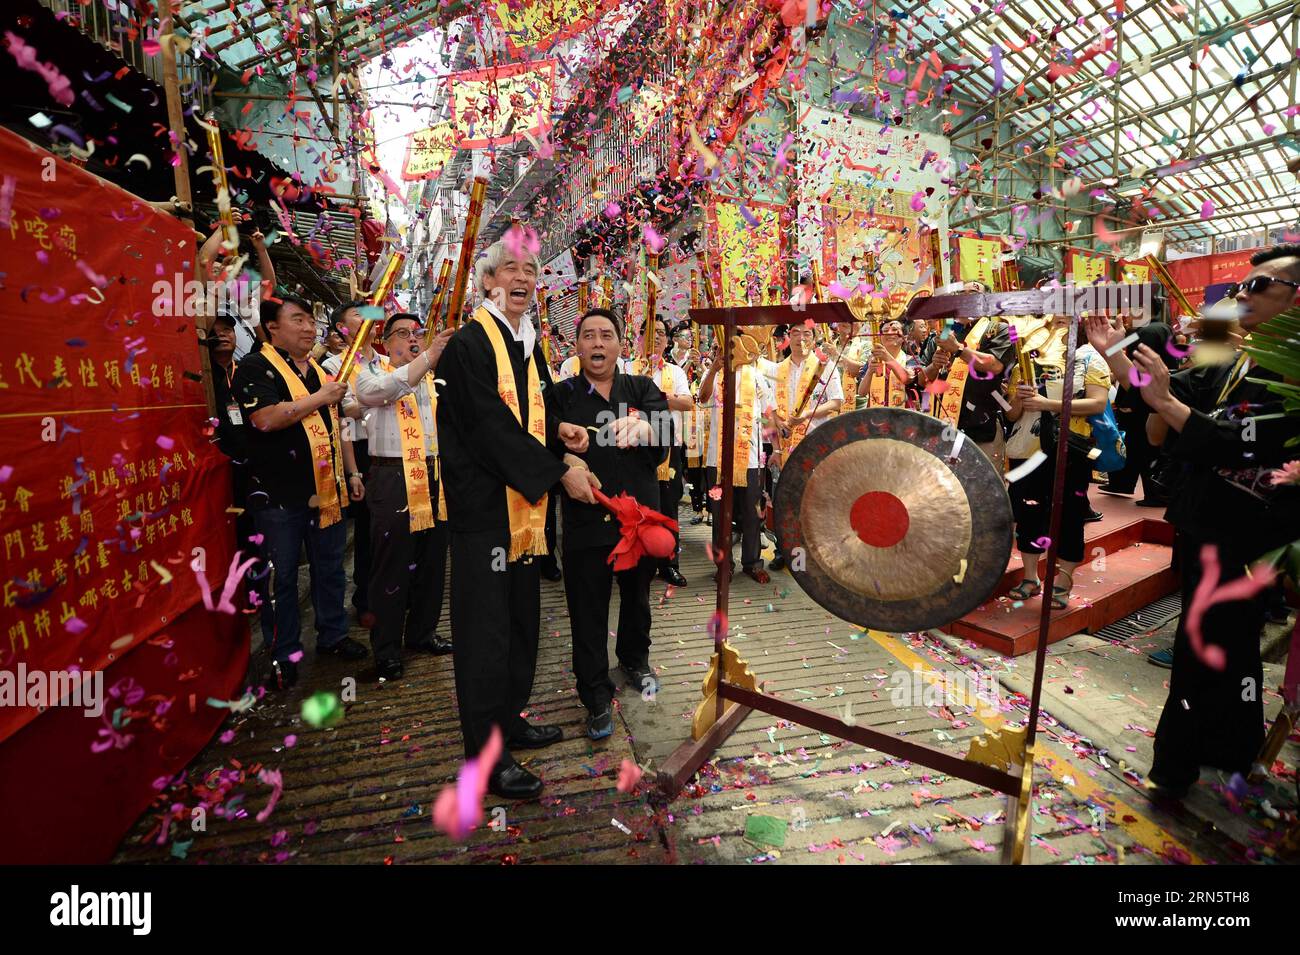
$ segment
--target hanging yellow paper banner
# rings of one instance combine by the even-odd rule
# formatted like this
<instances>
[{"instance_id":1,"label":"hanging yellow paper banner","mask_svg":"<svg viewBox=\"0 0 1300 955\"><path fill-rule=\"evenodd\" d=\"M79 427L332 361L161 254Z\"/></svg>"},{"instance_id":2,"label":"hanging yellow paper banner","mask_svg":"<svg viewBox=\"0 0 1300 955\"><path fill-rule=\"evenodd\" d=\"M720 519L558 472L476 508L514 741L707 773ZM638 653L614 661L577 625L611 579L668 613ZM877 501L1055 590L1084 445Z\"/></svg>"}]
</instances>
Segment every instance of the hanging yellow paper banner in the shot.
<instances>
[{"instance_id":1,"label":"hanging yellow paper banner","mask_svg":"<svg viewBox=\"0 0 1300 955\"><path fill-rule=\"evenodd\" d=\"M413 133L409 136L400 178L406 181L414 181L438 176L447 162L456 153L455 128L448 120Z\"/></svg>"},{"instance_id":2,"label":"hanging yellow paper banner","mask_svg":"<svg viewBox=\"0 0 1300 955\"><path fill-rule=\"evenodd\" d=\"M997 274L1002 266L1003 243L999 238L985 239L965 235L957 237L959 281L978 281L991 290L997 288Z\"/></svg>"},{"instance_id":3,"label":"hanging yellow paper banner","mask_svg":"<svg viewBox=\"0 0 1300 955\"><path fill-rule=\"evenodd\" d=\"M781 273L782 234L780 207L751 203L743 205L729 200L716 200L711 203L711 227L710 246L718 251L716 259L720 274L721 306L763 303L770 284L784 285Z\"/></svg>"}]
</instances>

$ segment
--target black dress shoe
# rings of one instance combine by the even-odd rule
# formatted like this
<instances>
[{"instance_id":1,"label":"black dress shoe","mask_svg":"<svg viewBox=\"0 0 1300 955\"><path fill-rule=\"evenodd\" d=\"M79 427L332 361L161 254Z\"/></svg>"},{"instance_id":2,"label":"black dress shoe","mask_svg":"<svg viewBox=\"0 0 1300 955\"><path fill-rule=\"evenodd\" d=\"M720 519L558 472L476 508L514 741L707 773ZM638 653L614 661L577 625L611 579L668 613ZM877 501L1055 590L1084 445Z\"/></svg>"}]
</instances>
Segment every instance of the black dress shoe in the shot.
<instances>
[{"instance_id":1,"label":"black dress shoe","mask_svg":"<svg viewBox=\"0 0 1300 955\"><path fill-rule=\"evenodd\" d=\"M404 669L400 660L387 660L379 662L377 668L379 682L395 681L401 678L404 674Z\"/></svg>"},{"instance_id":2,"label":"black dress shoe","mask_svg":"<svg viewBox=\"0 0 1300 955\"><path fill-rule=\"evenodd\" d=\"M674 567L668 567L660 572L661 578L671 585L679 588L687 586L687 581L678 568Z\"/></svg>"},{"instance_id":3,"label":"black dress shoe","mask_svg":"<svg viewBox=\"0 0 1300 955\"><path fill-rule=\"evenodd\" d=\"M635 666L624 665L623 668L628 678L630 687L639 694L649 690L652 695L657 694L659 687L657 678L652 668L647 663Z\"/></svg>"},{"instance_id":4,"label":"black dress shoe","mask_svg":"<svg viewBox=\"0 0 1300 955\"><path fill-rule=\"evenodd\" d=\"M553 556L543 558L539 561L540 573L541 578L553 582L557 582L562 580L563 575L557 561Z\"/></svg>"},{"instance_id":5,"label":"black dress shoe","mask_svg":"<svg viewBox=\"0 0 1300 955\"><path fill-rule=\"evenodd\" d=\"M291 661L273 661L268 674L262 684L268 691L275 692L288 689L296 684L298 677L298 671L297 664Z\"/></svg>"},{"instance_id":6,"label":"black dress shoe","mask_svg":"<svg viewBox=\"0 0 1300 955\"><path fill-rule=\"evenodd\" d=\"M787 565L784 556L778 551L774 556L772 560L768 562L768 568L774 571L780 571Z\"/></svg>"},{"instance_id":7,"label":"black dress shoe","mask_svg":"<svg viewBox=\"0 0 1300 955\"><path fill-rule=\"evenodd\" d=\"M1099 512L1092 510L1085 518L1085 523L1101 522L1105 517Z\"/></svg>"},{"instance_id":8,"label":"black dress shoe","mask_svg":"<svg viewBox=\"0 0 1300 955\"><path fill-rule=\"evenodd\" d=\"M590 739L597 740L607 738L613 734L613 728L612 713L610 708L606 706L598 711L592 712L588 715L587 728L587 734Z\"/></svg>"},{"instance_id":9,"label":"black dress shoe","mask_svg":"<svg viewBox=\"0 0 1300 955\"><path fill-rule=\"evenodd\" d=\"M345 660L354 661L366 658L369 654L368 649L361 643L349 637L345 637L344 639L328 647L317 647L317 656L335 656Z\"/></svg>"},{"instance_id":10,"label":"black dress shoe","mask_svg":"<svg viewBox=\"0 0 1300 955\"><path fill-rule=\"evenodd\" d=\"M563 731L559 726L526 724L525 730L510 737L507 743L509 749L531 749L544 747L558 742L563 739Z\"/></svg>"},{"instance_id":11,"label":"black dress shoe","mask_svg":"<svg viewBox=\"0 0 1300 955\"><path fill-rule=\"evenodd\" d=\"M453 652L453 645L451 641L434 633L406 644L406 649L414 651L429 653L435 655L445 655Z\"/></svg>"},{"instance_id":12,"label":"black dress shoe","mask_svg":"<svg viewBox=\"0 0 1300 955\"><path fill-rule=\"evenodd\" d=\"M515 762L509 767L490 776L488 786L490 792L502 798L519 800L535 798L541 794L543 785L540 779Z\"/></svg>"}]
</instances>

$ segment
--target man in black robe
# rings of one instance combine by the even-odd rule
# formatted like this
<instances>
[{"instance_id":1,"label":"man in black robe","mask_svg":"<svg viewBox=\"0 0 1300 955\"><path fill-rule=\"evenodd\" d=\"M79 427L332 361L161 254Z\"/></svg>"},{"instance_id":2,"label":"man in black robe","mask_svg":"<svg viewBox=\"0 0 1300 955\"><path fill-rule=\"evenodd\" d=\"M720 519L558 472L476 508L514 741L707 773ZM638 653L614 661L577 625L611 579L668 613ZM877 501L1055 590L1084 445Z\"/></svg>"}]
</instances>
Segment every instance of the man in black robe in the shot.
<instances>
[{"instance_id":1,"label":"man in black robe","mask_svg":"<svg viewBox=\"0 0 1300 955\"><path fill-rule=\"evenodd\" d=\"M621 595L615 654L636 693L656 692L657 682L649 663L651 617L649 591L657 565L655 558L643 557L635 567L615 573L608 558L621 537L619 524L603 506L568 499L563 505L563 537L566 593L573 638L573 666L579 697L588 711L588 736L595 741L613 734L611 705L614 687L609 677L608 640L609 606L613 583L616 577ZM662 502L657 471L668 455L673 439L668 399L651 377L620 372L615 361L623 331L612 312L595 308L579 318L575 332L582 371L556 386L556 406L560 419L597 432L581 459L608 497L626 492L647 508L658 511Z\"/></svg>"},{"instance_id":2,"label":"man in black robe","mask_svg":"<svg viewBox=\"0 0 1300 955\"><path fill-rule=\"evenodd\" d=\"M1161 793L1180 799L1197 780L1202 765L1247 774L1264 740L1260 642L1266 602L1265 592L1246 600L1221 602L1209 608L1202 621L1203 644L1222 648L1226 659L1222 670L1215 669L1193 650L1187 630L1187 612L1205 572L1201 551L1206 544L1215 546L1221 570L1218 586L1243 577L1250 566L1269 551L1300 537L1300 493L1294 485L1274 486L1272 473L1300 453L1285 444L1300 432L1300 419L1283 413L1283 401L1262 382L1281 380L1279 375L1254 365L1247 354L1239 351L1226 361L1197 365L1171 376L1161 355L1142 344L1132 358L1141 375L1143 399L1154 413L1148 423L1149 435L1183 465L1183 482L1165 517L1180 531L1183 613L1176 632L1169 695L1156 731L1154 761L1149 779ZM1254 254L1247 279L1230 287L1242 330L1247 333L1294 305L1300 285L1300 245L1283 245ZM1112 370L1127 375L1129 362L1119 353L1110 357Z\"/></svg>"},{"instance_id":3,"label":"man in black robe","mask_svg":"<svg viewBox=\"0 0 1300 955\"><path fill-rule=\"evenodd\" d=\"M534 296L539 268L536 258L499 240L483 254L476 266L475 282L484 305L448 342L437 371L443 383L437 409L440 461L448 508L451 569L451 620L458 706L467 759L475 757L486 744L494 726L499 727L505 745L489 779L489 790L504 798L533 798L540 793L543 782L512 759L511 749L544 747L564 738L560 727L528 724L520 714L529 702L535 670L540 624L539 561L546 548L544 537L511 560L512 531L507 488L512 488L533 506L562 483L567 494L589 502L593 500L588 472L567 466L559 458L565 449L579 453L587 449L586 429L561 423L554 414L551 378L528 312ZM508 354L519 416L502 397L500 388L510 388L509 376L499 375L491 328L496 328ZM531 411L530 370L535 374L545 403L544 442L530 434Z\"/></svg>"}]
</instances>

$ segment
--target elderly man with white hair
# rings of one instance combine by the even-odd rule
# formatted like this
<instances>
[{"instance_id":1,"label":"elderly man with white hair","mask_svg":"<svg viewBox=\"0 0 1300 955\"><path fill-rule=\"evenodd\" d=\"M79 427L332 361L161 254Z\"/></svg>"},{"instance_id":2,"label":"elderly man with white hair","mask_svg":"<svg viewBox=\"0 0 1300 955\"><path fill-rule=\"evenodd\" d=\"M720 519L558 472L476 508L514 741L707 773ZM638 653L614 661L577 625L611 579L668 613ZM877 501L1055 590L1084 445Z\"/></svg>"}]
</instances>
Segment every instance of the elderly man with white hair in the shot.
<instances>
[{"instance_id":1,"label":"elderly man with white hair","mask_svg":"<svg viewBox=\"0 0 1300 955\"><path fill-rule=\"evenodd\" d=\"M489 778L489 790L503 798L531 799L540 794L543 782L515 761L511 750L547 746L564 738L560 727L528 724L520 715L529 702L535 671L540 623L539 557L546 554L547 495L562 489L576 500L594 503L589 473L563 463L563 451L584 452L589 439L585 428L560 422L553 409L552 382L529 312L535 295L539 266L536 257L502 239L489 247L476 264L475 286L483 302L447 343L437 371L442 383L437 410L442 476L448 508L451 568L451 622L459 713L467 758L474 758L485 747L494 727L500 728L505 746Z\"/></svg>"}]
</instances>

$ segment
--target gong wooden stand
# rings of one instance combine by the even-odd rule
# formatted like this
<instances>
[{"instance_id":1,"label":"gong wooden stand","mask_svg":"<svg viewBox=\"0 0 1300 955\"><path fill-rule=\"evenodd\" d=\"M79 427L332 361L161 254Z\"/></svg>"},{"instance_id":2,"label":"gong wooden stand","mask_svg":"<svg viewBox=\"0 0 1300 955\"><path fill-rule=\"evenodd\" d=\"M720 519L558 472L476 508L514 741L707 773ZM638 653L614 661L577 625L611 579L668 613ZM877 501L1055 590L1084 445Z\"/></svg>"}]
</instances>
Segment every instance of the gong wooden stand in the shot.
<instances>
[{"instance_id":1,"label":"gong wooden stand","mask_svg":"<svg viewBox=\"0 0 1300 955\"><path fill-rule=\"evenodd\" d=\"M696 712L692 737L673 750L655 779L663 797L671 799L754 710L913 762L1008 796L1003 861L1018 864L1027 861L1033 765L1051 609L1050 601L1043 600L1028 723L1024 730L1007 729L975 739L967 758L869 728L850 724L816 709L761 693L755 677L727 641L728 625L713 626L714 652L704 686L704 700ZM809 304L801 308L777 305L688 309L691 321L723 328L723 407L719 454L720 512L713 528L714 553L728 557L718 561L716 608L719 621L726 621L732 572L731 524L733 508L732 476L734 460L735 398L734 337L741 326L849 322L856 321L845 302ZM1049 292L1024 291L936 296L914 300L907 317L927 318L1042 314ZM1045 581L1055 579L1068 442L1061 440L1057 446ZM1073 380L1078 323L1072 323L1068 332L1064 382ZM1069 418L1074 389L1065 386L1062 399L1062 421Z\"/></svg>"}]
</instances>

